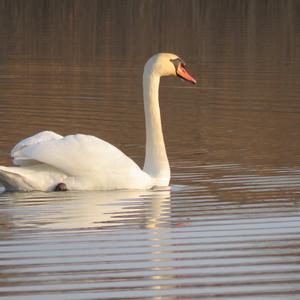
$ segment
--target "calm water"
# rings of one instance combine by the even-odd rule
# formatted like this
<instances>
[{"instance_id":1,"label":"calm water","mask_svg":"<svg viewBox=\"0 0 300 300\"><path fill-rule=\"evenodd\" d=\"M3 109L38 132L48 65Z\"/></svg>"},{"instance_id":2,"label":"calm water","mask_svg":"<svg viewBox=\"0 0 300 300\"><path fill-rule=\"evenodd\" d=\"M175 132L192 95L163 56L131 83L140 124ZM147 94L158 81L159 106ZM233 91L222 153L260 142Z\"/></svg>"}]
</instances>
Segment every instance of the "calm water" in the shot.
<instances>
[{"instance_id":1,"label":"calm water","mask_svg":"<svg viewBox=\"0 0 300 300\"><path fill-rule=\"evenodd\" d=\"M143 65L147 58L154 53L165 51L177 53L187 62L190 72L200 81L196 87L173 78L163 78L160 91L162 117L167 149L172 171L171 188L146 191L39 193L0 193L0 298L7 299L236 299L247 300L300 299L300 1L42 1L0 1L0 165L10 165L9 151L17 141L47 128L61 134L82 133L93 134L114 144L139 163L143 164L145 139L141 81Z\"/></svg>"}]
</instances>

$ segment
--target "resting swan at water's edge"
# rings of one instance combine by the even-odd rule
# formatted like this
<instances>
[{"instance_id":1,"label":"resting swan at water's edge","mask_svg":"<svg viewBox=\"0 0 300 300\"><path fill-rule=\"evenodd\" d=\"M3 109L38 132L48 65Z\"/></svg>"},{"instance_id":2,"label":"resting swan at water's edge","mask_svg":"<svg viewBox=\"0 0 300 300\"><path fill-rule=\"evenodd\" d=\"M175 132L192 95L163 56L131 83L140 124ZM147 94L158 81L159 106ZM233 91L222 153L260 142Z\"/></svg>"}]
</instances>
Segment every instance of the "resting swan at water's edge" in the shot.
<instances>
[{"instance_id":1,"label":"resting swan at water's edge","mask_svg":"<svg viewBox=\"0 0 300 300\"><path fill-rule=\"evenodd\" d=\"M28 191L79 190L103 190L126 189L147 189L157 186L168 186L170 179L170 169L165 147L162 130L158 94L159 90L160 76L177 76L195 84L196 80L186 71L184 61L176 55L168 53L160 53L151 57L145 65L143 76L143 90L146 130L146 150L143 170L131 159L114 146L94 136L80 134L65 136L65 137L50 131L41 132L19 142L11 151L14 167L8 167L0 166L0 182L7 191Z\"/></svg>"}]
</instances>

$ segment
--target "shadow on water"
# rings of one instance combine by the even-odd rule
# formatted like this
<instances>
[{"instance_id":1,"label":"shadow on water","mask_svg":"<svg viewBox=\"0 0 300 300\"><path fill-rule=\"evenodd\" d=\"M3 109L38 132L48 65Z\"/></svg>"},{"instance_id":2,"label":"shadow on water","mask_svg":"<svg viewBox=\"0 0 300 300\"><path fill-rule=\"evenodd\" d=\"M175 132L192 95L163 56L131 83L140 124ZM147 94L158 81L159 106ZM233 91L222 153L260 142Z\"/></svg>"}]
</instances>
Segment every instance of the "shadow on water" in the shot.
<instances>
[{"instance_id":1,"label":"shadow on water","mask_svg":"<svg viewBox=\"0 0 300 300\"><path fill-rule=\"evenodd\" d=\"M0 165L10 165L9 151L17 141L37 132L48 129L64 135L79 132L98 136L120 148L142 167L145 139L141 79L144 61L154 53L164 51L176 53L182 57L200 84L192 87L173 78L162 79L160 91L161 109L167 151L172 171L171 188L163 190L133 191L45 193L0 193L0 297L14 299L237 299L249 300L299 299L300 291L300 197L300 107L299 103L300 87L300 42L300 1L226 1L170 1L126 1L2 0L0 6Z\"/></svg>"}]
</instances>

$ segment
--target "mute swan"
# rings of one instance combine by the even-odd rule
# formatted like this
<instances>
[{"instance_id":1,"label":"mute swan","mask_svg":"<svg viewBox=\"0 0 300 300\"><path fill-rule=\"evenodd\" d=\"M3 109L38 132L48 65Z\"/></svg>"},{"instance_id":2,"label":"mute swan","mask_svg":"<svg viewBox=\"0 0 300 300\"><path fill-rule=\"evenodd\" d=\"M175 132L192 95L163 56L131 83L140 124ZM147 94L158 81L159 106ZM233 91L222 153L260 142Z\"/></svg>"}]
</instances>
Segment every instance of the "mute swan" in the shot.
<instances>
[{"instance_id":1,"label":"mute swan","mask_svg":"<svg viewBox=\"0 0 300 300\"><path fill-rule=\"evenodd\" d=\"M196 80L186 71L184 61L176 55L168 53L160 53L151 57L144 66L143 81L143 90L146 130L146 149L144 166L143 170L132 160L121 151L112 145L94 136L79 134L62 136L50 131L41 132L19 142L11 151L14 167L8 167L0 166L0 181L6 190L21 191L30 191L37 190L42 191L65 190L103 190L126 189L147 189L156 186L168 186L170 179L170 169L167 157L162 130L158 94L159 90L160 76L177 76L195 84Z\"/></svg>"}]
</instances>

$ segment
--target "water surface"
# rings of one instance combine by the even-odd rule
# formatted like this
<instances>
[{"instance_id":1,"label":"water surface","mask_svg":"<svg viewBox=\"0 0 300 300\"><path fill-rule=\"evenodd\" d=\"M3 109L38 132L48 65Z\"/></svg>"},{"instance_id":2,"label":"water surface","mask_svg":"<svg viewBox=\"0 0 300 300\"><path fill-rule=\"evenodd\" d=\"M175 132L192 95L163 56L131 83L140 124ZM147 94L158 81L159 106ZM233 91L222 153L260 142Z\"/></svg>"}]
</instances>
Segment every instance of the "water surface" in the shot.
<instances>
[{"instance_id":1,"label":"water surface","mask_svg":"<svg viewBox=\"0 0 300 300\"><path fill-rule=\"evenodd\" d=\"M175 52L185 60L190 71L200 83L193 87L175 78L162 78L160 91L162 118L166 144L172 171L171 187L146 191L109 191L50 193L0 193L0 297L10 299L237 299L249 300L299 299L300 295L300 84L300 30L298 1L30 1L13 1L0 1L0 154L0 165L10 165L9 151L17 141L37 132L48 129L61 134L84 133L98 136L117 146L142 166L145 140L141 79L143 64L150 55L162 51Z\"/></svg>"}]
</instances>

